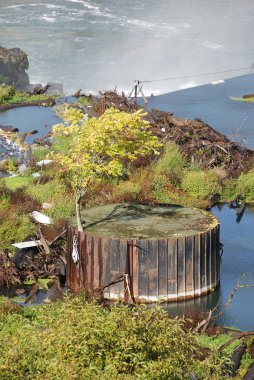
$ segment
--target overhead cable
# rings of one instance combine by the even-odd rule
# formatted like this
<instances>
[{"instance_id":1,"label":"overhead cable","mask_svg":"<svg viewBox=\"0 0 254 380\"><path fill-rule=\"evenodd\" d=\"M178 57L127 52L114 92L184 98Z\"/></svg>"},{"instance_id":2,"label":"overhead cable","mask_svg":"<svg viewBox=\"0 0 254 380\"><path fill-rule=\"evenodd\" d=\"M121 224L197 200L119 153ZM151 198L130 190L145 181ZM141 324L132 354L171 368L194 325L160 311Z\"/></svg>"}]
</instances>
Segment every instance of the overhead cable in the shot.
<instances>
[{"instance_id":1,"label":"overhead cable","mask_svg":"<svg viewBox=\"0 0 254 380\"><path fill-rule=\"evenodd\" d=\"M247 70L251 68L249 67L241 67L243 68L238 68L227 70L219 71L215 72L211 72L199 74L186 76L176 77L172 77L160 79L146 80L137 81L140 83L148 83L153 82L166 81L182 79L186 79L198 77L210 75L226 73L238 71Z\"/></svg>"}]
</instances>

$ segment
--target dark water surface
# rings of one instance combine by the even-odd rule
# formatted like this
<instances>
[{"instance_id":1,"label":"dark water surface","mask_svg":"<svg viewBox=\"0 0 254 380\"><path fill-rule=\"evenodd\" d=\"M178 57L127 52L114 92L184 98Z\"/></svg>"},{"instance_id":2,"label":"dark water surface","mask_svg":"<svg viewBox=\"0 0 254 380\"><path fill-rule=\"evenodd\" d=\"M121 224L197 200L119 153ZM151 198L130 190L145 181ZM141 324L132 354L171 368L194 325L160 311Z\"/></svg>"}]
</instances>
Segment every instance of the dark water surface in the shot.
<instances>
[{"instance_id":1,"label":"dark water surface","mask_svg":"<svg viewBox=\"0 0 254 380\"><path fill-rule=\"evenodd\" d=\"M187 307L191 307L195 306L203 310L211 310L221 299L221 304L224 305L238 281L242 284L254 284L254 246L253 242L254 230L254 206L247 207L240 223L236 223L236 211L226 206L213 207L212 212L220 219L221 227L221 235L220 240L224 246L224 250L221 262L221 285L216 291L206 296L189 301L169 304L166 307L169 312L178 313L182 311ZM216 322L218 324L237 327L242 330L252 330L254 327L254 288L242 288L237 291L231 303L224 313Z\"/></svg>"},{"instance_id":2,"label":"dark water surface","mask_svg":"<svg viewBox=\"0 0 254 380\"><path fill-rule=\"evenodd\" d=\"M32 135L27 137L25 141L31 144L35 138L38 138L50 132L52 125L59 123L60 119L54 113L51 108L47 107L36 107L27 107L11 109L6 111L0 112L0 125L11 125L14 127L19 129L19 133L21 134L27 131L37 130L39 132L35 135Z\"/></svg>"}]
</instances>

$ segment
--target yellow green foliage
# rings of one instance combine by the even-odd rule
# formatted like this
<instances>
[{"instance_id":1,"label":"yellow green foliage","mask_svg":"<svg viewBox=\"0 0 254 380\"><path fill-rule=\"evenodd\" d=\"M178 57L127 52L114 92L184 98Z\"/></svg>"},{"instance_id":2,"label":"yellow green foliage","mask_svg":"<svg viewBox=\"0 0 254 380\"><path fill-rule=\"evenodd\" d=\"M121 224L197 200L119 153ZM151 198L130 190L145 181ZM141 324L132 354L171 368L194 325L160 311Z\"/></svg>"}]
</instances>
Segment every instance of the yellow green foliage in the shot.
<instances>
[{"instance_id":1,"label":"yellow green foliage","mask_svg":"<svg viewBox=\"0 0 254 380\"><path fill-rule=\"evenodd\" d=\"M74 196L69 193L63 183L57 179L47 181L46 183L38 183L33 185L26 189L27 194L28 194L34 199L41 203L39 204L48 203L52 204L52 208L50 208L47 212L54 220L55 222L60 219L67 219L73 215L75 209L74 204Z\"/></svg>"},{"instance_id":2,"label":"yellow green foliage","mask_svg":"<svg viewBox=\"0 0 254 380\"><path fill-rule=\"evenodd\" d=\"M202 359L202 348L197 342L194 335L184 329L184 319L170 319L163 309L139 307L131 308L113 306L107 309L94 303L87 303L80 297L72 297L52 305L25 308L17 313L6 313L1 315L0 322L0 343L1 347L0 364L0 379L25 380L31 380L108 379L181 380L190 378L191 373L199 379L219 380L228 379L225 369L225 365L228 361L227 355L208 355L206 359Z\"/></svg>"},{"instance_id":3,"label":"yellow green foliage","mask_svg":"<svg viewBox=\"0 0 254 380\"><path fill-rule=\"evenodd\" d=\"M13 190L17 190L15 189L27 187L32 185L33 181L33 177L29 175L22 175L24 176L8 177L3 179L4 183L8 189Z\"/></svg>"},{"instance_id":4,"label":"yellow green foliage","mask_svg":"<svg viewBox=\"0 0 254 380\"><path fill-rule=\"evenodd\" d=\"M186 191L191 195L197 197L206 197L213 194L221 192L221 187L218 182L219 178L216 172L212 169L207 171L187 171L184 177L181 185L182 189Z\"/></svg>"},{"instance_id":5,"label":"yellow green foliage","mask_svg":"<svg viewBox=\"0 0 254 380\"><path fill-rule=\"evenodd\" d=\"M13 97L15 93L15 89L11 86L10 86L3 84L1 85L0 86L0 104L6 103Z\"/></svg>"},{"instance_id":6,"label":"yellow green foliage","mask_svg":"<svg viewBox=\"0 0 254 380\"><path fill-rule=\"evenodd\" d=\"M168 143L164 148L163 154L161 156L154 166L153 170L156 177L166 176L169 182L176 185L180 182L184 174L184 169L188 166L181 153L178 146L174 143Z\"/></svg>"},{"instance_id":7,"label":"yellow green foliage","mask_svg":"<svg viewBox=\"0 0 254 380\"><path fill-rule=\"evenodd\" d=\"M93 182L100 179L105 176L114 177L118 177L124 174L127 169L127 163L135 160L140 156L144 156L151 153L158 154L158 149L161 145L158 141L157 137L153 136L150 130L150 124L144 119L145 113L141 110L131 114L123 112L113 108L106 111L99 119L95 118L87 119L80 109L72 108L66 108L64 115L65 124L60 124L54 127L53 132L54 136L68 136L70 140L70 147L65 154L57 153L53 155L55 161L59 163L63 172L70 178L70 182L73 188L82 192L85 189Z\"/></svg>"},{"instance_id":8,"label":"yellow green foliage","mask_svg":"<svg viewBox=\"0 0 254 380\"><path fill-rule=\"evenodd\" d=\"M15 250L10 244L18 241L18 242L22 241L29 236L34 235L35 231L35 226L32 222L28 215L15 213L14 209L13 212L7 211L9 212L0 213L0 249L8 248L11 250Z\"/></svg>"},{"instance_id":9,"label":"yellow green foliage","mask_svg":"<svg viewBox=\"0 0 254 380\"><path fill-rule=\"evenodd\" d=\"M254 170L252 170L245 174L241 174L237 181L237 189L238 193L242 193L244 197L245 197L247 202L254 201Z\"/></svg>"}]
</instances>

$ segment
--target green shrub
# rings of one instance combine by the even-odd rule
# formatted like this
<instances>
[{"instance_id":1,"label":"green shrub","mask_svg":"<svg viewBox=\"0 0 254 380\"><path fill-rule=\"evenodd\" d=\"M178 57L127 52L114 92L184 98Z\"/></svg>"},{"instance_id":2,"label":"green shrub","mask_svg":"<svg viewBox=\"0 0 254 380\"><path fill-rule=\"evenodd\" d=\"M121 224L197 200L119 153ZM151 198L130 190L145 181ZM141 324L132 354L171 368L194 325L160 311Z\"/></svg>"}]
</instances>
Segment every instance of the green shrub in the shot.
<instances>
[{"instance_id":1,"label":"green shrub","mask_svg":"<svg viewBox=\"0 0 254 380\"><path fill-rule=\"evenodd\" d=\"M70 219L68 218L72 217L75 212L75 205L74 198L67 194L64 194L54 199L54 203L52 209L49 210L49 215L53 218L55 222L59 220L66 219Z\"/></svg>"},{"instance_id":2,"label":"green shrub","mask_svg":"<svg viewBox=\"0 0 254 380\"><path fill-rule=\"evenodd\" d=\"M223 181L223 186L222 190L221 199L225 201L230 201L236 198L236 197L239 192L237 188L237 180L235 179L230 178Z\"/></svg>"},{"instance_id":3,"label":"green shrub","mask_svg":"<svg viewBox=\"0 0 254 380\"><path fill-rule=\"evenodd\" d=\"M199 171L192 171L186 172L182 182L181 187L189 194L198 198L201 197L206 197L216 193L221 193L221 185L219 184L219 180L218 176L214 170L209 170L205 172Z\"/></svg>"},{"instance_id":4,"label":"green shrub","mask_svg":"<svg viewBox=\"0 0 254 380\"><path fill-rule=\"evenodd\" d=\"M165 311L158 308L149 309L142 307L131 308L123 307L116 307L104 308L94 303L87 303L79 296L52 305L24 308L22 314L11 313L2 316L0 320L0 343L1 347L0 366L0 379L25 380L36 380L103 379L130 380L134 379L179 380L188 379L191 373L196 374L198 379L222 380L228 378L223 369L225 364L228 360L226 356L213 355L203 360L199 359L202 350L194 336L183 328L184 322L180 319L170 319Z\"/></svg>"},{"instance_id":5,"label":"green shrub","mask_svg":"<svg viewBox=\"0 0 254 380\"><path fill-rule=\"evenodd\" d=\"M1 192L1 187L0 189L0 210L4 210L9 208L10 204L10 196L7 194L3 192Z\"/></svg>"},{"instance_id":6,"label":"green shrub","mask_svg":"<svg viewBox=\"0 0 254 380\"><path fill-rule=\"evenodd\" d=\"M35 226L31 220L28 215L23 214L19 215L13 210L3 210L7 212L5 212L0 214L0 249L8 248L11 252L15 250L15 248L11 246L11 243L17 242L21 242L29 236L34 235L35 231Z\"/></svg>"},{"instance_id":7,"label":"green shrub","mask_svg":"<svg viewBox=\"0 0 254 380\"><path fill-rule=\"evenodd\" d=\"M56 180L52 180L44 184L34 184L28 188L27 189L27 193L35 199L41 203L48 202L53 202L55 198L56 199L63 193L66 191L66 190L63 184Z\"/></svg>"},{"instance_id":8,"label":"green shrub","mask_svg":"<svg viewBox=\"0 0 254 380\"><path fill-rule=\"evenodd\" d=\"M254 201L254 170L252 170L245 174L241 174L237 181L237 191L238 193L242 193L244 197L245 197L247 202Z\"/></svg>"},{"instance_id":9,"label":"green shrub","mask_svg":"<svg viewBox=\"0 0 254 380\"><path fill-rule=\"evenodd\" d=\"M32 176L28 175L22 175L24 176L20 176L10 177L4 178L4 182L7 188L13 191L19 188L25 188L32 185L33 181L34 180Z\"/></svg>"},{"instance_id":10,"label":"green shrub","mask_svg":"<svg viewBox=\"0 0 254 380\"><path fill-rule=\"evenodd\" d=\"M63 136L57 135L55 136L54 136L52 149L55 153L59 153L63 155L67 155L71 145L71 138L67 136Z\"/></svg>"},{"instance_id":11,"label":"green shrub","mask_svg":"<svg viewBox=\"0 0 254 380\"><path fill-rule=\"evenodd\" d=\"M183 176L184 170L187 166L187 164L182 155L180 151L178 146L174 143L170 143L165 146L164 151L162 155L156 163L154 167L154 171L155 177L167 176L171 183L175 185L179 184Z\"/></svg>"},{"instance_id":12,"label":"green shrub","mask_svg":"<svg viewBox=\"0 0 254 380\"><path fill-rule=\"evenodd\" d=\"M6 103L13 97L15 93L15 89L11 86L10 86L3 84L4 85L0 85L0 104L2 104Z\"/></svg>"},{"instance_id":13,"label":"green shrub","mask_svg":"<svg viewBox=\"0 0 254 380\"><path fill-rule=\"evenodd\" d=\"M40 161L46 159L48 154L49 154L49 148L47 147L35 147L37 148L33 148L32 152L32 156L38 161Z\"/></svg>"}]
</instances>

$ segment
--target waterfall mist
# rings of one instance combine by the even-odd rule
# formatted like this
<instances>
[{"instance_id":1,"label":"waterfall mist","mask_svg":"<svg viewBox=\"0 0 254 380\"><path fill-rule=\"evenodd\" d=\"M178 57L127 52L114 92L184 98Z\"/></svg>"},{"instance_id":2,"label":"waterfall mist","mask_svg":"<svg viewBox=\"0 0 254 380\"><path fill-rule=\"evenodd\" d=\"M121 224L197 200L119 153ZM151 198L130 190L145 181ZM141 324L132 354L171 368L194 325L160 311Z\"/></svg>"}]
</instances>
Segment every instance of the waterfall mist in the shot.
<instances>
[{"instance_id":1,"label":"waterfall mist","mask_svg":"<svg viewBox=\"0 0 254 380\"><path fill-rule=\"evenodd\" d=\"M254 28L254 3L250 0L213 0L160 0L156 2L152 0L113 0L109 1L103 0L41 0L37 4L31 0L2 0L0 6L0 45L7 47L20 47L28 53L30 63L29 74L31 82L59 81L64 84L65 92L69 94L81 87L86 92L117 88L129 92L135 79L142 80L151 80L165 78L195 76L191 78L144 83L143 87L146 94L167 92L223 79L248 73L253 61L254 41L250 38ZM201 74L235 69L243 67L247 69L220 74L196 76Z\"/></svg>"}]
</instances>

